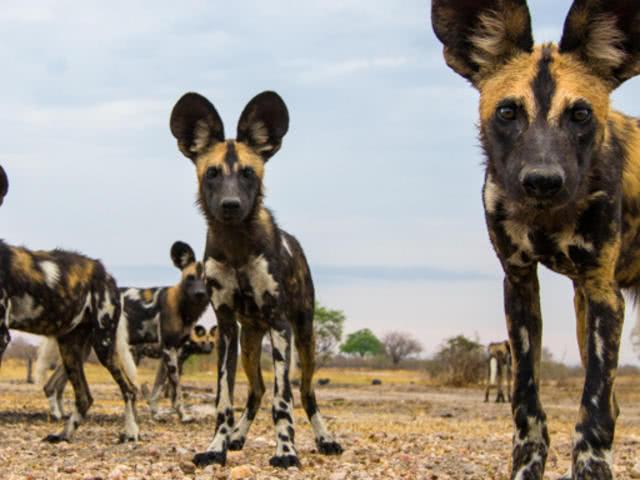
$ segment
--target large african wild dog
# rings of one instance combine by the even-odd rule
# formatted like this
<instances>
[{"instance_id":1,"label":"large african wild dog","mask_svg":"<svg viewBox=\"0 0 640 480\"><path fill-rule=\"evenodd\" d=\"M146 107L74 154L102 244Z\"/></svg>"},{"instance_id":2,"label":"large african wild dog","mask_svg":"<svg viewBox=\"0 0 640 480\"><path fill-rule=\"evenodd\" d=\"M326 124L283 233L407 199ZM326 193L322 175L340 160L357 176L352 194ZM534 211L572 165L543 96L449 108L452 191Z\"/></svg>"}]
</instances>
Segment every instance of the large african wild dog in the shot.
<instances>
[{"instance_id":1,"label":"large african wild dog","mask_svg":"<svg viewBox=\"0 0 640 480\"><path fill-rule=\"evenodd\" d=\"M10 246L0 239L0 360L10 340L9 329L56 337L60 347L62 362L74 388L75 396L75 409L61 433L49 435L44 439L50 442L69 441L86 415L93 401L89 391L83 367L85 345L92 344L100 361L109 371L121 390L125 403L125 429L120 438L122 442L138 440L139 430L135 416L136 387L133 360L126 346L126 332L118 322L121 307L115 281L106 271L101 262L76 253L56 249L51 251L31 251L22 247ZM6 193L8 182L0 166L0 192Z\"/></svg>"},{"instance_id":2,"label":"large african wild dog","mask_svg":"<svg viewBox=\"0 0 640 480\"><path fill-rule=\"evenodd\" d=\"M223 124L215 108L207 99L196 93L187 93L176 103L171 116L170 127L182 153L195 163L199 187L199 204L208 224L205 258L205 271L218 323L218 388L216 400L217 414L215 435L206 452L194 456L195 464L225 463L228 450L242 449L251 424L258 410L265 390L260 367L261 341L268 332L272 344L275 379L272 414L276 432L276 454L270 460L271 465L285 468L300 465L294 444L293 409L289 370L293 334L301 368L301 397L303 406L314 430L318 450L325 454L339 454L343 450L326 428L318 409L312 383L315 366L315 343L313 329L314 289L308 265L301 247L295 238L278 227L271 212L263 206L263 179L265 162L279 150L289 122L288 111L282 99L275 92L263 92L252 99L241 113L235 140L225 140ZM234 422L233 401L238 345L238 321L242 326L240 336L243 366L250 383L246 408L239 422Z\"/></svg>"},{"instance_id":3,"label":"large african wild dog","mask_svg":"<svg viewBox=\"0 0 640 480\"><path fill-rule=\"evenodd\" d=\"M188 244L179 241L174 243L171 249L171 257L175 266L181 270L181 280L177 285L170 287L144 288L120 288L120 295L122 307L121 323L128 333L126 348L130 349L139 346L151 347L162 359L157 377L164 381L167 375L171 386L172 405L183 423L193 420L183 407L179 363L183 348L190 338L192 328L204 312L209 302L204 280L204 269L202 263L196 261L194 252ZM62 416L62 398L67 378L65 371L60 365L44 386L44 392L48 399L52 415L57 418ZM41 357L37 363L37 371L51 363L48 358L57 353L56 338L49 338L38 353ZM155 398L150 399L150 405L153 415L157 415L157 401L158 391ZM88 344L83 356L83 361L89 356L91 349ZM42 377L42 373L38 371L35 376Z\"/></svg>"},{"instance_id":4,"label":"large african wild dog","mask_svg":"<svg viewBox=\"0 0 640 480\"><path fill-rule=\"evenodd\" d=\"M610 93L626 80L640 73L640 2L636 0L575 0L565 23L561 43L534 46L527 3L523 0L432 0L432 23L437 36L444 44L444 56L449 66L466 78L480 91L480 137L487 159L483 201L490 237L504 270L505 307L514 365L514 382L512 406L515 427L512 478L542 479L549 443L545 414L539 399L539 383L542 327L537 270L538 262L570 278L574 282L578 341L586 375L578 422L575 429L572 458L573 479L612 478L612 446L618 408L613 394L624 308L621 289L637 289L640 285L640 123L610 108Z\"/></svg>"},{"instance_id":5,"label":"large african wild dog","mask_svg":"<svg viewBox=\"0 0 640 480\"><path fill-rule=\"evenodd\" d=\"M503 384L506 380L507 388L507 399L511 401L511 351L509 341L502 342L490 343L487 348L488 357L487 360L488 371L487 380L487 386L485 392L485 402L488 402L491 389L494 388L497 390L496 403L507 402L504 395Z\"/></svg>"}]
</instances>

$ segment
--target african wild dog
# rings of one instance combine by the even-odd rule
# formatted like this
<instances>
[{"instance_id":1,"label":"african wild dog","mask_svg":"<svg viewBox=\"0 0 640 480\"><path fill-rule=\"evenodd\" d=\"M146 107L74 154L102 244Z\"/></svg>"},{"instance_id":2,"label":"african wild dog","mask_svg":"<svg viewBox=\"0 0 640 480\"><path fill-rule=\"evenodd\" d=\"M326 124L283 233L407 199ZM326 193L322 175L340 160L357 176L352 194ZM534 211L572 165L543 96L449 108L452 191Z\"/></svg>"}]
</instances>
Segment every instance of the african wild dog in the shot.
<instances>
[{"instance_id":1,"label":"african wild dog","mask_svg":"<svg viewBox=\"0 0 640 480\"><path fill-rule=\"evenodd\" d=\"M69 441L86 415L93 401L87 383L83 367L85 345L92 344L100 361L109 371L120 387L125 403L125 429L120 441L134 441L138 439L139 430L135 417L136 388L135 381L135 367L130 353L126 347L126 332L118 322L120 307L116 284L100 262L75 253L60 250L46 251L31 251L21 247L10 246L0 240L0 359L10 339L9 328L40 335L55 337L59 343L62 362L74 388L75 396L75 409L61 433L49 435L44 439L50 442Z\"/></svg>"},{"instance_id":2,"label":"african wild dog","mask_svg":"<svg viewBox=\"0 0 640 480\"><path fill-rule=\"evenodd\" d=\"M173 287L141 288L120 288L120 295L122 309L121 324L128 334L126 348L130 355L132 346L151 344L162 356L161 368L166 370L171 384L172 402L173 407L183 422L188 422L192 420L183 407L178 365L181 349L190 337L191 330L208 306L208 296L206 292L202 262L197 262L193 251L189 245L179 241L174 243L171 249L171 257L175 266L181 270L181 281ZM49 401L51 411L54 417L61 417L62 396L67 379L65 371L60 365L44 386L44 391ZM39 355L49 357L49 352L53 352L55 358L57 339L51 338L48 345L43 346ZM82 357L84 362L90 353L90 345L86 346ZM39 369L52 362L40 359L37 363ZM150 403L154 416L158 411L153 409L154 404ZM37 377L42 377L41 372L37 372Z\"/></svg>"},{"instance_id":3,"label":"african wild dog","mask_svg":"<svg viewBox=\"0 0 640 480\"><path fill-rule=\"evenodd\" d=\"M241 114L235 140L225 140L223 124L214 106L204 97L195 93L187 93L175 104L169 125L182 153L195 163L199 187L199 204L208 224L205 258L205 271L218 323L218 387L216 401L217 415L215 435L206 452L197 454L193 461L197 465L226 462L227 450L241 450L265 390L260 367L261 344L264 334L269 333L272 347L275 378L272 414L276 432L276 452L270 461L271 465L285 468L299 465L294 439L292 394L289 373L293 334L300 361L302 404L314 430L318 450L325 454L339 454L343 450L326 428L318 409L312 383L315 366L315 343L313 329L314 290L309 268L301 247L296 239L278 227L271 212L263 206L263 181L265 162L279 150L289 122L288 111L282 99L275 92L263 92L252 99ZM243 366L249 381L249 392L246 407L239 423L234 422L233 403L238 343L238 321L242 326L240 336Z\"/></svg>"},{"instance_id":4,"label":"african wild dog","mask_svg":"<svg viewBox=\"0 0 640 480\"><path fill-rule=\"evenodd\" d=\"M490 390L495 387L497 391L496 403L506 402L503 387L503 380L506 380L507 386L507 398L511 402L511 350L508 340L502 342L490 343L487 348L488 357L487 362L488 367L487 386L485 392L485 402L489 401Z\"/></svg>"},{"instance_id":5,"label":"african wild dog","mask_svg":"<svg viewBox=\"0 0 640 480\"><path fill-rule=\"evenodd\" d=\"M36 382L44 385L43 390L49 402L50 414L54 419L59 420L64 417L63 396L67 380L64 370L57 367L59 357L57 343L46 339L38 350L38 356L36 364ZM216 335L216 329L214 325L208 332L202 325L196 325L192 330L189 337L180 349L178 360L178 373L182 375L184 362L193 355L204 355L211 354L214 348ZM157 400L161 393L166 389L168 396L172 398L173 391L165 365L162 361L158 366L153 392L148 392L144 383L141 387L142 392L149 403L153 414L157 415ZM163 349L157 345L151 344L131 345L131 350L136 367L143 358L163 359ZM52 368L57 369L45 383L45 373Z\"/></svg>"},{"instance_id":6,"label":"african wild dog","mask_svg":"<svg viewBox=\"0 0 640 480\"><path fill-rule=\"evenodd\" d=\"M504 271L505 309L513 357L514 381L512 405L514 428L512 478L542 479L549 443L546 419L539 397L539 384L542 328L537 271L538 262L570 278L574 284L578 342L586 374L580 412L574 435L572 461L574 479L612 478L612 447L618 408L613 394L624 309L621 288L632 292L640 287L640 124L637 120L610 109L610 93L626 80L640 73L640 3L636 0L574 0L559 44L534 45L528 8L525 0L432 0L432 20L435 33L444 45L444 56L449 66L468 80L480 91L480 137L487 159L483 204L490 237Z\"/></svg>"}]
</instances>

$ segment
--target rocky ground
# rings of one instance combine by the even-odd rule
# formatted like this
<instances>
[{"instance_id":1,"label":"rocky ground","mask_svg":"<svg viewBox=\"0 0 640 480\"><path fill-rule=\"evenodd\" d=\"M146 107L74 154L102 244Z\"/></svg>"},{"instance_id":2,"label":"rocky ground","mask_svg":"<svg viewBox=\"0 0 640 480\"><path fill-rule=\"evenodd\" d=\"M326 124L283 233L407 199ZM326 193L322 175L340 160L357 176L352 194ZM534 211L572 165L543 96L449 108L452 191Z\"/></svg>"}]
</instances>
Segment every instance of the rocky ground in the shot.
<instances>
[{"instance_id":1,"label":"rocky ground","mask_svg":"<svg viewBox=\"0 0 640 480\"><path fill-rule=\"evenodd\" d=\"M121 406L115 388L108 382L91 384L95 402L89 418L81 428L72 444L50 445L39 441L47 434L58 430L62 425L48 420L45 401L38 387L17 382L14 378L0 377L0 477L4 479L271 479L281 478L338 480L349 479L507 479L511 436L509 406L483 403L481 389L444 389L418 382L394 384L391 373L385 376L382 386L341 383L318 387L319 402L331 428L347 450L341 457L323 457L316 452L310 428L301 409L296 407L297 442L302 468L282 472L270 467L269 460L275 445L268 397L264 403L243 452L230 452L228 466L196 469L190 460L194 453L206 447L212 436L213 417L211 380L189 379L188 402L198 421L187 425L180 424L167 408L162 422L154 422L142 402L139 409L143 440L136 444L117 444ZM545 387L543 400L548 413L552 447L545 478L557 479L568 467L570 451L570 434L575 416L578 394L575 384ZM619 393L622 412L617 428L615 459L618 479L640 478L640 379L623 379ZM246 385L239 382L236 405L244 404ZM325 371L322 376L331 378L331 371ZM346 382L342 372L336 379Z\"/></svg>"}]
</instances>

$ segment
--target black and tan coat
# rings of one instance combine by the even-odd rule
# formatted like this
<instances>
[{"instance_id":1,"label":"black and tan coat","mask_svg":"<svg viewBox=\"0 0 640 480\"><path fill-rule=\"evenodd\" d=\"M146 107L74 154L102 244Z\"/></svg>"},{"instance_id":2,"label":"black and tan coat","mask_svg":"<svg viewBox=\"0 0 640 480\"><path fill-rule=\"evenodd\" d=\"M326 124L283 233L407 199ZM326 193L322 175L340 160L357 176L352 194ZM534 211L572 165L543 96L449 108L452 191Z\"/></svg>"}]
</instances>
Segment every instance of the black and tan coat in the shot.
<instances>
[{"instance_id":1,"label":"black and tan coat","mask_svg":"<svg viewBox=\"0 0 640 480\"><path fill-rule=\"evenodd\" d=\"M512 406L515 427L512 478L542 479L549 443L546 418L539 396L542 326L537 269L539 263L573 280L578 342L586 375L573 444L573 479L612 479L612 448L618 408L613 394L624 311L623 289L635 292L640 285L640 127L638 120L610 108L610 93L626 80L640 73L640 3L636 0L575 0L567 17L560 43L534 46L528 8L525 0L432 0L432 23L437 36L444 44L444 56L450 67L470 81L480 91L480 138L487 157L483 204L490 237L504 271L504 301L513 359L514 379Z\"/></svg>"},{"instance_id":2,"label":"black and tan coat","mask_svg":"<svg viewBox=\"0 0 640 480\"><path fill-rule=\"evenodd\" d=\"M218 321L218 365L217 418L214 438L206 451L195 456L195 464L225 463L228 450L237 450L243 447L251 424L259 408L265 389L260 368L261 343L267 333L272 344L275 379L272 413L276 431L276 452L270 461L272 465L285 468L299 464L294 442L292 390L288 377L293 337L300 358L302 404L313 427L319 452L326 454L337 454L343 450L327 429L318 409L312 383L315 343L313 331L314 287L303 251L296 238L279 228L272 214L263 204L263 182L265 163L277 152L288 129L288 111L282 99L275 92L264 92L252 99L241 114L235 140L225 140L223 124L215 108L206 98L194 93L184 95L173 109L170 125L182 153L194 162L199 188L199 204L208 224L205 258L205 270L212 302ZM233 399L239 338L241 346L243 366L250 385L246 407L239 421L234 420Z\"/></svg>"},{"instance_id":3,"label":"black and tan coat","mask_svg":"<svg viewBox=\"0 0 640 480\"><path fill-rule=\"evenodd\" d=\"M75 398L75 408L61 433L49 435L46 440L50 442L69 441L86 415L93 401L87 383L83 368L84 352L87 345L93 346L100 361L109 371L119 386L125 402L125 429L121 436L122 441L138 440L139 430L135 417L136 388L135 383L135 369L130 352L124 347L125 333L118 321L121 307L116 284L100 262L76 253L61 250L43 251L32 251L23 247L11 246L0 240L0 360L10 340L9 328L30 333L55 337L59 345L63 366L74 388ZM0 179L0 192L6 193L6 177L3 170Z\"/></svg>"},{"instance_id":4,"label":"black and tan coat","mask_svg":"<svg viewBox=\"0 0 640 480\"><path fill-rule=\"evenodd\" d=\"M487 385L485 391L485 402L489 402L489 397L491 389L496 389L497 393L496 399L496 403L506 402L504 391L504 383L506 383L507 389L507 399L511 402L511 369L512 363L510 346L508 341L490 343L487 348Z\"/></svg>"},{"instance_id":5,"label":"black and tan coat","mask_svg":"<svg viewBox=\"0 0 640 480\"><path fill-rule=\"evenodd\" d=\"M120 288L122 311L120 322L127 330L126 347L128 351L137 347L147 347L158 353L162 359L158 374L164 381L167 377L171 385L172 404L183 423L193 420L183 407L179 365L183 347L190 340L192 329L204 312L209 303L204 281L204 271L202 263L196 261L194 253L190 246L182 242L175 242L171 249L171 257L176 267L181 270L181 279L178 284L170 287L142 288ZM67 378L64 368L60 365L44 385L44 391L49 401L51 411L54 417L60 417L62 413L62 397ZM57 354L56 338L49 338L40 350L36 370L36 377L44 376L39 370L46 367ZM157 415L157 397L150 400L153 415ZM86 347L83 358L87 358L90 352L90 345Z\"/></svg>"}]
</instances>

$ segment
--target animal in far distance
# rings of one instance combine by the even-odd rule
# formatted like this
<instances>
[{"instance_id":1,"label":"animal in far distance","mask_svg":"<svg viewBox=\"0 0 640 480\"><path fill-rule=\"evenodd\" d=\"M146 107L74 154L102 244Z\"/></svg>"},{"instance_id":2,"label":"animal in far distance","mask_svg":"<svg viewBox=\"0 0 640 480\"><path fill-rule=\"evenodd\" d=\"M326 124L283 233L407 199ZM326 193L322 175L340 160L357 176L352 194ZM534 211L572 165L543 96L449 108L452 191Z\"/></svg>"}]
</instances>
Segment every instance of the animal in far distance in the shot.
<instances>
[{"instance_id":1,"label":"animal in far distance","mask_svg":"<svg viewBox=\"0 0 640 480\"><path fill-rule=\"evenodd\" d=\"M196 454L193 460L196 465L225 464L228 450L239 450L243 448L249 429L258 411L265 389L260 366L262 339L267 333L271 341L274 370L274 391L272 414L276 432L276 453L270 460L271 465L284 468L300 465L294 441L293 402L289 372L293 338L299 356L302 405L313 427L317 448L322 454L339 454L343 450L327 429L318 409L312 382L315 365L315 343L313 326L314 290L310 272L302 248L295 238L278 227L273 215L263 204L263 179L266 162L279 150L289 124L289 115L283 100L274 92L266 91L254 97L242 111L235 140L225 140L223 123L214 106L204 96L187 92L176 104L171 114L170 127L181 152L194 163L199 187L198 202L208 225L204 262L207 282L218 325L218 375L216 405L217 414L214 438L205 452ZM243 367L249 382L249 391L245 409L239 421L234 420L233 399L239 338L241 346ZM243 325L239 336L238 323Z\"/></svg>"},{"instance_id":2,"label":"animal in far distance","mask_svg":"<svg viewBox=\"0 0 640 480\"><path fill-rule=\"evenodd\" d=\"M135 416L136 388L135 367L130 353L126 346L126 332L119 320L121 306L115 281L107 272L101 262L76 253L56 249L51 251L34 251L0 241L0 360L10 340L9 329L54 337L59 344L62 361L74 388L75 398L75 408L61 433L48 435L45 440L49 442L70 441L93 403L83 368L83 353L87 345L93 346L100 361L108 370L120 388L125 404L125 428L120 441L136 441L140 435ZM0 193L6 194L8 185L5 172L1 168L0 179Z\"/></svg>"},{"instance_id":3,"label":"animal in far distance","mask_svg":"<svg viewBox=\"0 0 640 480\"><path fill-rule=\"evenodd\" d=\"M480 94L479 119L480 139L487 159L483 194L485 217L491 241L504 271L504 304L513 360L512 408L515 428L512 453L512 479L542 479L549 448L549 438L545 413L539 397L542 327L537 267L541 264L573 281L578 343L586 374L579 413L573 436L572 479L613 479L612 450L618 410L614 390L625 304L621 290L637 294L640 286L640 121L610 108L610 94L624 82L640 73L640 2L636 0L575 0L570 7L559 44L534 45L529 9L525 0L432 0L432 23L437 37L444 45L444 56L448 65L477 88Z\"/></svg>"},{"instance_id":4,"label":"animal in far distance","mask_svg":"<svg viewBox=\"0 0 640 480\"><path fill-rule=\"evenodd\" d=\"M491 389L495 388L497 390L496 403L506 402L503 387L503 381L506 381L507 387L507 398L510 403L511 399L511 350L508 340L502 342L490 343L487 348L488 357L487 361L488 369L487 386L485 392L485 402L488 402Z\"/></svg>"},{"instance_id":5,"label":"animal in far distance","mask_svg":"<svg viewBox=\"0 0 640 480\"><path fill-rule=\"evenodd\" d=\"M184 410L180 380L179 361L184 345L189 341L192 329L207 307L209 302L204 280L204 268L202 262L196 261L194 253L190 246L183 242L175 242L171 249L171 257L175 266L181 270L181 279L178 284L170 287L144 288L120 288L122 311L120 323L126 332L125 348L131 356L130 349L142 345L152 347L162 358L160 369L164 369L163 378L168 377L171 386L172 404L182 422L189 422L193 418ZM43 387L48 400L53 417L62 417L62 396L67 379L67 373L64 367L60 364ZM36 377L43 377L42 368L46 369L57 354L56 344L61 347L59 338L49 338L40 350L36 368ZM89 355L91 345L87 344L82 354L83 362Z\"/></svg>"}]
</instances>

